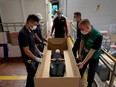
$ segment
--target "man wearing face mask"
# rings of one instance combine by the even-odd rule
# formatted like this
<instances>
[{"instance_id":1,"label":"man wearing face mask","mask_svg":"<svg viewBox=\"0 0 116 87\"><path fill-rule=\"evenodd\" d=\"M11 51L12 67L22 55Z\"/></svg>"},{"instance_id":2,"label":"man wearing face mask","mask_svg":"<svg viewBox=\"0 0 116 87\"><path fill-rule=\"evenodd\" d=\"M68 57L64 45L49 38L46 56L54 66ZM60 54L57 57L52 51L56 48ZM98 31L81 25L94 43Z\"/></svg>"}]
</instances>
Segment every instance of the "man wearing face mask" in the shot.
<instances>
[{"instance_id":1,"label":"man wearing face mask","mask_svg":"<svg viewBox=\"0 0 116 87\"><path fill-rule=\"evenodd\" d=\"M80 51L79 50L79 49L81 38L81 33L78 25L81 20L81 13L79 12L75 12L74 15L74 21L77 22L77 28L76 26L77 34L77 38L72 49L75 59L78 60L76 59L77 55L77 51ZM78 53L79 53L80 52L78 52Z\"/></svg>"},{"instance_id":2,"label":"man wearing face mask","mask_svg":"<svg viewBox=\"0 0 116 87\"><path fill-rule=\"evenodd\" d=\"M101 53L102 36L102 34L92 26L91 25L88 19L84 19L79 23L79 27L81 31L82 35L81 44L80 42L79 57L81 61L82 59L82 62L78 63L77 66L78 66L80 70L81 78L82 78L86 68L87 68L88 63L89 64L88 75L87 82L88 80L88 87L92 87L92 83L94 79L95 71L97 67L99 61L99 57Z\"/></svg>"},{"instance_id":3,"label":"man wearing face mask","mask_svg":"<svg viewBox=\"0 0 116 87\"><path fill-rule=\"evenodd\" d=\"M42 36L41 32L40 25L37 25L37 28L33 30L34 35L35 39L35 42L38 48L42 53L44 49L44 44L46 44L46 42L45 42L43 37Z\"/></svg>"},{"instance_id":4,"label":"man wearing face mask","mask_svg":"<svg viewBox=\"0 0 116 87\"><path fill-rule=\"evenodd\" d=\"M41 32L41 28L40 25L41 27L40 22L43 18L41 14L39 13L36 14L39 19L39 22L36 28L32 30L34 31L33 32L35 37L35 42L38 48L42 53L44 49L44 45L46 45L47 40L46 42L45 37L44 39Z\"/></svg>"},{"instance_id":5,"label":"man wearing face mask","mask_svg":"<svg viewBox=\"0 0 116 87\"><path fill-rule=\"evenodd\" d=\"M40 58L36 56L40 55L41 54L40 53L35 45L34 36L32 33L32 30L37 28L37 23L39 22L39 18L35 15L32 14L28 16L25 26L20 30L18 38L19 42L19 46L22 54L23 61L26 67L27 72L27 76L26 87L34 87L34 77L38 66L38 62L39 63L43 60ZM38 52L39 54L37 54L37 50Z\"/></svg>"},{"instance_id":6,"label":"man wearing face mask","mask_svg":"<svg viewBox=\"0 0 116 87\"><path fill-rule=\"evenodd\" d=\"M58 16L54 19L52 28L51 35L51 37L54 30L55 28L55 36L54 34L55 38L64 38L65 36L65 32L67 36L68 35L68 31L67 24L65 17L63 17L61 12L59 11L57 12Z\"/></svg>"}]
</instances>

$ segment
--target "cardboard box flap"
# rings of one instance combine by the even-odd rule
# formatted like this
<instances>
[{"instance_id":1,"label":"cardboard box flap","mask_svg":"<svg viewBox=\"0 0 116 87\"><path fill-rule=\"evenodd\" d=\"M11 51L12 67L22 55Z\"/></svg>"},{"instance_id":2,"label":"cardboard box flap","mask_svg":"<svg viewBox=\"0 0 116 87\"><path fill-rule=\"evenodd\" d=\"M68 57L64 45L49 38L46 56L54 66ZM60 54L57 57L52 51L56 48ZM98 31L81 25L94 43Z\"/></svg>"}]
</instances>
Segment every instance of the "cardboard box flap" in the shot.
<instances>
[{"instance_id":1,"label":"cardboard box flap","mask_svg":"<svg viewBox=\"0 0 116 87\"><path fill-rule=\"evenodd\" d=\"M57 39L53 38L49 38L48 40L48 44L53 45L58 45L56 46L61 45L67 44L66 43L66 39L64 38L55 38Z\"/></svg>"},{"instance_id":2,"label":"cardboard box flap","mask_svg":"<svg viewBox=\"0 0 116 87\"><path fill-rule=\"evenodd\" d=\"M65 49L66 51L68 47L67 46L67 39L65 38L49 38L48 41L48 50L52 50L52 53L54 53L56 49L60 49L62 53Z\"/></svg>"}]
</instances>

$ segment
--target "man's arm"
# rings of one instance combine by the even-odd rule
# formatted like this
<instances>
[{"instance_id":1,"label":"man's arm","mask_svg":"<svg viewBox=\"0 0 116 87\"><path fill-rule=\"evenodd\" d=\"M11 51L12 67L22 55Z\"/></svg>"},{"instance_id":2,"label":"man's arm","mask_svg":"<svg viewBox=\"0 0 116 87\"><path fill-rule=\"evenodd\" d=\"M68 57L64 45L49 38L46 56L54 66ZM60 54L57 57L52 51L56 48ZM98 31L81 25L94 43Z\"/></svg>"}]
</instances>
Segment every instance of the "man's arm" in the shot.
<instances>
[{"instance_id":1,"label":"man's arm","mask_svg":"<svg viewBox=\"0 0 116 87\"><path fill-rule=\"evenodd\" d=\"M53 20L52 32L51 30L51 37L53 32L54 31L55 25L54 21Z\"/></svg>"},{"instance_id":2,"label":"man's arm","mask_svg":"<svg viewBox=\"0 0 116 87\"><path fill-rule=\"evenodd\" d=\"M36 44L35 46L36 50L38 51L39 50Z\"/></svg>"},{"instance_id":3,"label":"man's arm","mask_svg":"<svg viewBox=\"0 0 116 87\"><path fill-rule=\"evenodd\" d=\"M83 61L84 62L79 62L81 63L77 64L79 67L81 69L87 61L91 58L95 51L99 49L101 47L102 41L102 35L100 36L98 36L94 42L92 47L87 55Z\"/></svg>"},{"instance_id":4,"label":"man's arm","mask_svg":"<svg viewBox=\"0 0 116 87\"><path fill-rule=\"evenodd\" d=\"M92 56L96 50L92 49L91 48L89 52L83 61L77 64L79 68L79 69L83 68L83 67L85 64Z\"/></svg>"},{"instance_id":5,"label":"man's arm","mask_svg":"<svg viewBox=\"0 0 116 87\"><path fill-rule=\"evenodd\" d=\"M33 54L29 49L29 47L27 46L25 47L23 47L24 52L29 58L34 59L37 57L34 55Z\"/></svg>"},{"instance_id":6,"label":"man's arm","mask_svg":"<svg viewBox=\"0 0 116 87\"><path fill-rule=\"evenodd\" d=\"M54 58L54 54L52 54L51 57L51 61L56 61L56 58Z\"/></svg>"},{"instance_id":7,"label":"man's arm","mask_svg":"<svg viewBox=\"0 0 116 87\"><path fill-rule=\"evenodd\" d=\"M35 39L39 42L41 43L42 41L38 36L36 32L35 35Z\"/></svg>"},{"instance_id":8,"label":"man's arm","mask_svg":"<svg viewBox=\"0 0 116 87\"><path fill-rule=\"evenodd\" d=\"M61 55L61 58L59 58L59 61L64 61L64 54L63 53L59 54Z\"/></svg>"},{"instance_id":9,"label":"man's arm","mask_svg":"<svg viewBox=\"0 0 116 87\"><path fill-rule=\"evenodd\" d=\"M68 31L67 22L65 18L65 23L66 35L68 35Z\"/></svg>"},{"instance_id":10,"label":"man's arm","mask_svg":"<svg viewBox=\"0 0 116 87\"><path fill-rule=\"evenodd\" d=\"M24 52L29 58L33 59L38 62L42 62L42 59L37 57L34 55L33 54L29 49L28 45L27 47L23 47Z\"/></svg>"},{"instance_id":11,"label":"man's arm","mask_svg":"<svg viewBox=\"0 0 116 87\"><path fill-rule=\"evenodd\" d=\"M34 55L29 49L29 44L28 37L25 33L21 33L20 36L20 40L19 38L20 42L20 45L23 49L24 53L30 58L36 60L37 62L41 62L42 60Z\"/></svg>"},{"instance_id":12,"label":"man's arm","mask_svg":"<svg viewBox=\"0 0 116 87\"><path fill-rule=\"evenodd\" d=\"M42 57L43 57L43 53L38 49L37 45L35 45L36 50L37 50L39 55Z\"/></svg>"},{"instance_id":13,"label":"man's arm","mask_svg":"<svg viewBox=\"0 0 116 87\"><path fill-rule=\"evenodd\" d=\"M84 46L84 42L85 41L81 40L79 50L79 60L83 61L82 60L82 56L81 53Z\"/></svg>"}]
</instances>

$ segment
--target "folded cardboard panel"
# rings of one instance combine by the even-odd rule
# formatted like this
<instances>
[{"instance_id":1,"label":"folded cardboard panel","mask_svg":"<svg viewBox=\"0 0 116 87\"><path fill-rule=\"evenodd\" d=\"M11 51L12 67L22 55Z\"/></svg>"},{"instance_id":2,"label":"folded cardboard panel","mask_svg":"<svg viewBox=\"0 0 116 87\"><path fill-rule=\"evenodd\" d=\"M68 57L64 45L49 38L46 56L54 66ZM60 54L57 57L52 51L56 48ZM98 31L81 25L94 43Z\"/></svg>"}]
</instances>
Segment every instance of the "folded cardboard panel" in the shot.
<instances>
[{"instance_id":1,"label":"folded cardboard panel","mask_svg":"<svg viewBox=\"0 0 116 87\"><path fill-rule=\"evenodd\" d=\"M54 53L56 49L60 49L62 53L64 50L67 50L67 39L65 38L49 38L48 41L48 50L52 50L52 53Z\"/></svg>"},{"instance_id":2,"label":"folded cardboard panel","mask_svg":"<svg viewBox=\"0 0 116 87\"><path fill-rule=\"evenodd\" d=\"M72 49L70 45L68 40L65 38L53 38L51 39L52 38L48 39L48 48L47 46L44 50L44 55L43 60L40 66L38 67L34 80L35 87L79 87L80 83L79 85L80 79L80 75L77 65L76 67L76 63L74 57L72 53ZM54 54L55 49L59 49L62 50L63 54L64 53L65 64L66 68L65 72L64 77L50 77L49 73L50 71L51 55L53 52Z\"/></svg>"},{"instance_id":3,"label":"folded cardboard panel","mask_svg":"<svg viewBox=\"0 0 116 87\"><path fill-rule=\"evenodd\" d=\"M67 77L62 78L58 77L60 78L56 77L58 78L40 78L36 80L35 81L36 85L35 83L35 87L79 87L79 82L78 78L73 77L71 78L72 77L68 78L70 77L65 78Z\"/></svg>"},{"instance_id":4,"label":"folded cardboard panel","mask_svg":"<svg viewBox=\"0 0 116 87\"><path fill-rule=\"evenodd\" d=\"M109 87L109 85L110 81L106 81L105 87ZM113 86L114 87L116 87L116 81L114 81Z\"/></svg>"},{"instance_id":5,"label":"folded cardboard panel","mask_svg":"<svg viewBox=\"0 0 116 87\"><path fill-rule=\"evenodd\" d=\"M18 44L18 32L8 32L10 31L6 32L7 40L9 44L12 44L12 46L17 46Z\"/></svg>"},{"instance_id":6,"label":"folded cardboard panel","mask_svg":"<svg viewBox=\"0 0 116 87\"><path fill-rule=\"evenodd\" d=\"M18 32L11 32L10 35L11 40L11 44L14 46L17 46L18 44Z\"/></svg>"}]
</instances>

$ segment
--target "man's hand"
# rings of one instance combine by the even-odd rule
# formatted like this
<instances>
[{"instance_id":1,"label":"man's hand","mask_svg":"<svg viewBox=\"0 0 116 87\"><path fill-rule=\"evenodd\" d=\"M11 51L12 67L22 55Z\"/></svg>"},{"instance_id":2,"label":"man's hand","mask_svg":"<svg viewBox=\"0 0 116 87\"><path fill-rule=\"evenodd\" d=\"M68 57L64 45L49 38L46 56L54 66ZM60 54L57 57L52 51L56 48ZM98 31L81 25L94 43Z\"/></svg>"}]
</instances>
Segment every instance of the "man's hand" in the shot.
<instances>
[{"instance_id":1,"label":"man's hand","mask_svg":"<svg viewBox=\"0 0 116 87\"><path fill-rule=\"evenodd\" d=\"M67 34L65 35L68 37L71 35Z\"/></svg>"},{"instance_id":2,"label":"man's hand","mask_svg":"<svg viewBox=\"0 0 116 87\"><path fill-rule=\"evenodd\" d=\"M43 56L43 53L38 50L38 52L42 59Z\"/></svg>"},{"instance_id":3,"label":"man's hand","mask_svg":"<svg viewBox=\"0 0 116 87\"><path fill-rule=\"evenodd\" d=\"M53 61L53 62L57 60L54 58L52 58L51 61Z\"/></svg>"},{"instance_id":4,"label":"man's hand","mask_svg":"<svg viewBox=\"0 0 116 87\"><path fill-rule=\"evenodd\" d=\"M52 33L50 35L52 38Z\"/></svg>"},{"instance_id":5,"label":"man's hand","mask_svg":"<svg viewBox=\"0 0 116 87\"><path fill-rule=\"evenodd\" d=\"M63 58L59 58L59 61L64 61L64 59Z\"/></svg>"},{"instance_id":6,"label":"man's hand","mask_svg":"<svg viewBox=\"0 0 116 87\"><path fill-rule=\"evenodd\" d=\"M35 60L36 62L40 62L41 63L42 62L42 58L40 58L36 57Z\"/></svg>"},{"instance_id":7,"label":"man's hand","mask_svg":"<svg viewBox=\"0 0 116 87\"><path fill-rule=\"evenodd\" d=\"M46 47L47 43L47 42L43 41L43 43Z\"/></svg>"},{"instance_id":8,"label":"man's hand","mask_svg":"<svg viewBox=\"0 0 116 87\"><path fill-rule=\"evenodd\" d=\"M40 51L40 56L43 57L43 53L41 52Z\"/></svg>"},{"instance_id":9,"label":"man's hand","mask_svg":"<svg viewBox=\"0 0 116 87\"><path fill-rule=\"evenodd\" d=\"M84 64L81 62L77 64L78 68L81 69L83 68Z\"/></svg>"}]
</instances>

